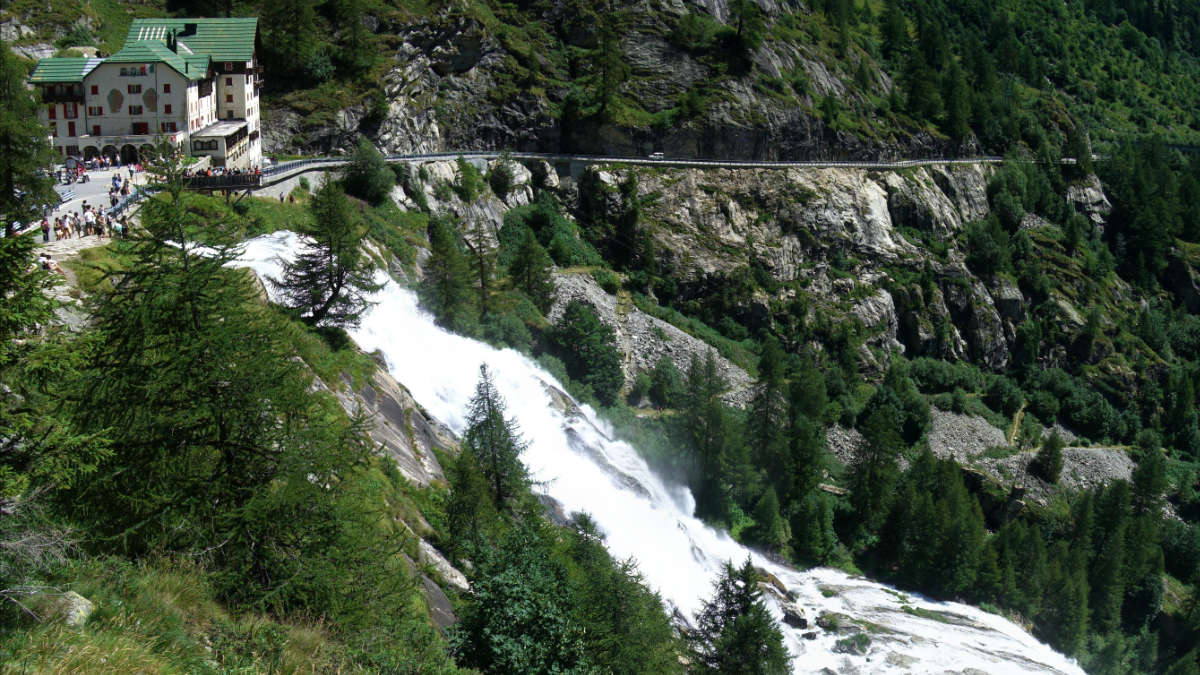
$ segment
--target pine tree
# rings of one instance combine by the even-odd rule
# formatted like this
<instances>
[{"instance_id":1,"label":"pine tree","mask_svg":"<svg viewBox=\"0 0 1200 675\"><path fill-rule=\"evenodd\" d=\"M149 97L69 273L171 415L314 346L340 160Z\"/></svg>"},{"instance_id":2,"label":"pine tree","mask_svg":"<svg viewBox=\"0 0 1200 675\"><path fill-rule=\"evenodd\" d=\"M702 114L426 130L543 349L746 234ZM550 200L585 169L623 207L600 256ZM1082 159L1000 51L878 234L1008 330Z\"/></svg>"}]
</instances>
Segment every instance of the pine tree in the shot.
<instances>
[{"instance_id":1,"label":"pine tree","mask_svg":"<svg viewBox=\"0 0 1200 675\"><path fill-rule=\"evenodd\" d=\"M950 65L944 76L943 83L943 99L945 103L945 119L942 129L956 145L961 144L970 135L971 131L969 124L971 116L971 106L970 93L963 69L956 60L951 60Z\"/></svg>"},{"instance_id":2,"label":"pine tree","mask_svg":"<svg viewBox=\"0 0 1200 675\"><path fill-rule=\"evenodd\" d=\"M383 203L388 197L395 182L395 175L380 152L363 136L359 141L355 151L351 157L350 163L346 168L344 180L345 188L348 193L374 204Z\"/></svg>"},{"instance_id":3,"label":"pine tree","mask_svg":"<svg viewBox=\"0 0 1200 675\"><path fill-rule=\"evenodd\" d=\"M664 355L659 359L651 373L651 386L649 392L650 399L657 407L673 407L681 396L682 377L673 360L668 356Z\"/></svg>"},{"instance_id":4,"label":"pine tree","mask_svg":"<svg viewBox=\"0 0 1200 675\"><path fill-rule=\"evenodd\" d=\"M1064 444L1056 430L1043 443L1040 450L1030 464L1030 471L1049 483L1056 483L1063 465L1062 451Z\"/></svg>"},{"instance_id":5,"label":"pine tree","mask_svg":"<svg viewBox=\"0 0 1200 675\"><path fill-rule=\"evenodd\" d=\"M548 254L538 241L532 229L524 228L525 233L520 245L508 268L509 275L515 287L524 293L543 313L548 311L553 301L555 286L552 278L551 269L553 264Z\"/></svg>"},{"instance_id":6,"label":"pine tree","mask_svg":"<svg viewBox=\"0 0 1200 675\"><path fill-rule=\"evenodd\" d=\"M619 353L615 345L615 335L613 329L598 318L590 305L580 300L574 300L569 303L551 332L550 338L565 365L570 376L591 387L597 398L603 405L612 405L616 400L624 381Z\"/></svg>"},{"instance_id":7,"label":"pine tree","mask_svg":"<svg viewBox=\"0 0 1200 675\"><path fill-rule=\"evenodd\" d=\"M697 625L693 646L698 672L729 674L781 674L789 672L789 661L782 634L764 605L758 586L758 575L749 559L737 569L728 563L714 586L714 595L705 605L696 620Z\"/></svg>"},{"instance_id":8,"label":"pine tree","mask_svg":"<svg viewBox=\"0 0 1200 675\"><path fill-rule=\"evenodd\" d=\"M248 274L227 267L241 252L218 223L207 223L183 201L184 184L178 156L153 168L163 191L141 208L141 229L129 234L129 266L106 271L113 290L93 296L92 314L97 335L77 390L71 393L82 429L107 434L113 451L87 483L62 495L65 509L89 521L90 534L123 552L140 554L154 549L195 552L220 569L233 571L220 577L228 595L254 600L270 594L278 604L289 596L283 587L311 583L312 565L336 544L338 528L329 526L345 519L338 491L329 489L366 460L368 450L358 421L343 422L326 407L337 403L311 393L311 375L299 360L273 315L263 307ZM194 236L205 233L203 249Z\"/></svg>"},{"instance_id":9,"label":"pine tree","mask_svg":"<svg viewBox=\"0 0 1200 675\"><path fill-rule=\"evenodd\" d=\"M24 69L5 43L0 43L0 99L3 103L0 107L0 216L8 237L12 237L11 227L14 222L25 224L41 219L43 206L57 204L58 198L53 188L53 180L45 170L55 159L37 112L40 107L26 87ZM19 244L12 244L14 251L9 255L20 256Z\"/></svg>"},{"instance_id":10,"label":"pine tree","mask_svg":"<svg viewBox=\"0 0 1200 675\"><path fill-rule=\"evenodd\" d=\"M756 391L750 405L747 434L756 463L779 489L786 489L788 450L787 446L788 410L784 390L783 353L774 337L769 337L764 343L759 362L759 377Z\"/></svg>"},{"instance_id":11,"label":"pine tree","mask_svg":"<svg viewBox=\"0 0 1200 675\"><path fill-rule=\"evenodd\" d=\"M790 537L787 522L781 518L779 502L774 487L768 486L758 501L753 512L755 526L753 535L755 540L770 550L779 551L785 547Z\"/></svg>"},{"instance_id":12,"label":"pine tree","mask_svg":"<svg viewBox=\"0 0 1200 675\"><path fill-rule=\"evenodd\" d=\"M10 508L10 502L33 484L71 485L94 467L107 451L102 440L77 434L68 418L55 414L54 396L46 396L83 359L85 351L72 344L64 349L52 340L37 341L28 339L53 316L54 303L47 294L56 279L35 263L35 234L16 236L9 232L0 239L0 380L5 384L0 389L0 511ZM25 73L6 44L0 42L0 141L0 220L5 228L14 221L26 223L41 215L39 204L55 202L52 186L40 170L53 161L50 147L36 115L37 103L24 85Z\"/></svg>"},{"instance_id":13,"label":"pine tree","mask_svg":"<svg viewBox=\"0 0 1200 675\"><path fill-rule=\"evenodd\" d=\"M882 43L883 52L886 58L896 61L908 48L911 42L908 32L907 20L900 8L897 0L888 0L880 17L880 26L879 30Z\"/></svg>"},{"instance_id":14,"label":"pine tree","mask_svg":"<svg viewBox=\"0 0 1200 675\"><path fill-rule=\"evenodd\" d=\"M1088 590L1083 560L1069 554L1065 545L1059 545L1056 550L1048 570L1045 601L1037 622L1037 634L1056 648L1068 654L1076 654L1083 648L1087 632L1088 606Z\"/></svg>"},{"instance_id":15,"label":"pine tree","mask_svg":"<svg viewBox=\"0 0 1200 675\"><path fill-rule=\"evenodd\" d=\"M448 468L446 474L451 490L446 505L446 515L447 527L452 537L449 553L453 559L461 548L469 558L476 556L483 541L482 530L491 510L491 501L488 482L471 449L467 447L462 449L460 454Z\"/></svg>"},{"instance_id":16,"label":"pine tree","mask_svg":"<svg viewBox=\"0 0 1200 675\"><path fill-rule=\"evenodd\" d=\"M889 416L884 408L878 408L869 414L861 427L866 441L857 449L850 468L850 500L861 535L875 531L886 514L892 498L891 492L897 478L896 459L902 447L902 440L896 430L894 416Z\"/></svg>"},{"instance_id":17,"label":"pine tree","mask_svg":"<svg viewBox=\"0 0 1200 675\"><path fill-rule=\"evenodd\" d=\"M464 443L469 448L488 484L493 503L498 510L506 510L509 501L529 481L520 457L526 446L515 423L505 416L505 402L495 387L486 365L480 365L480 375L475 394L470 402L466 416L467 429L464 433Z\"/></svg>"},{"instance_id":18,"label":"pine tree","mask_svg":"<svg viewBox=\"0 0 1200 675\"><path fill-rule=\"evenodd\" d=\"M310 245L284 266L282 280L275 284L281 293L283 304L299 312L307 323L317 326L355 327L368 306L367 295L381 289L382 285L374 281L374 266L361 248L367 232L339 186L334 181L326 181L315 194L310 205L316 225L304 233L312 239Z\"/></svg>"},{"instance_id":19,"label":"pine tree","mask_svg":"<svg viewBox=\"0 0 1200 675\"><path fill-rule=\"evenodd\" d=\"M425 265L426 276L421 285L420 294L423 303L442 326L461 332L470 332L477 320L472 306L469 262L463 250L458 234L448 216L440 214L430 218L428 226L428 234L430 245L430 255Z\"/></svg>"},{"instance_id":20,"label":"pine tree","mask_svg":"<svg viewBox=\"0 0 1200 675\"><path fill-rule=\"evenodd\" d=\"M686 376L682 406L686 425L696 460L696 509L698 517L712 519L724 519L727 513L731 493L729 484L731 423L720 397L728 386L717 370L714 353L710 350L703 362L694 354Z\"/></svg>"}]
</instances>

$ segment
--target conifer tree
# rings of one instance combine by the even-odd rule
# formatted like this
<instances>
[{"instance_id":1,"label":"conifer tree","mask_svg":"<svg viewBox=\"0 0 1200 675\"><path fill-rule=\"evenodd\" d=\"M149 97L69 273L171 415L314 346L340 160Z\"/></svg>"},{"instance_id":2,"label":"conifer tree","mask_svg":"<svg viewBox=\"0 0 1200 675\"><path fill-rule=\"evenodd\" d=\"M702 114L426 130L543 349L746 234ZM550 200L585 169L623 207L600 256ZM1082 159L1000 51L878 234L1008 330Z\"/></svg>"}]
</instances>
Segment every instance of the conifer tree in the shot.
<instances>
[{"instance_id":1,"label":"conifer tree","mask_svg":"<svg viewBox=\"0 0 1200 675\"><path fill-rule=\"evenodd\" d=\"M345 172L344 185L348 193L374 204L380 204L387 199L395 182L395 174L389 167L383 155L363 136L359 141Z\"/></svg>"},{"instance_id":2,"label":"conifer tree","mask_svg":"<svg viewBox=\"0 0 1200 675\"><path fill-rule=\"evenodd\" d=\"M1062 451L1064 443L1056 430L1043 443L1041 448L1030 465L1031 472L1049 483L1056 483L1063 465Z\"/></svg>"},{"instance_id":3,"label":"conifer tree","mask_svg":"<svg viewBox=\"0 0 1200 675\"><path fill-rule=\"evenodd\" d=\"M56 345L40 345L28 338L53 316L54 303L48 295L56 278L35 264L35 233L19 237L8 231L0 240L0 374L5 386L0 387L0 512L34 482L72 486L77 478L93 469L107 451L102 440L77 434L68 418L53 413L53 400L47 400L46 390L73 368L85 351L72 346L63 351ZM6 44L0 41L0 124L0 228L7 228L14 220L24 224L40 216L40 204L56 202L50 182L40 171L54 160L42 126L37 120L37 103L25 85L25 73Z\"/></svg>"},{"instance_id":4,"label":"conifer tree","mask_svg":"<svg viewBox=\"0 0 1200 675\"><path fill-rule=\"evenodd\" d=\"M465 447L450 465L446 473L451 489L446 506L447 526L452 537L449 553L453 558L461 547L468 557L476 557L482 542L482 528L491 509L490 487L470 447Z\"/></svg>"},{"instance_id":5,"label":"conifer tree","mask_svg":"<svg viewBox=\"0 0 1200 675\"><path fill-rule=\"evenodd\" d=\"M772 483L783 489L787 476L787 449L788 411L784 390L783 353L774 337L769 337L764 343L759 362L759 377L756 391L751 402L747 429L752 453L757 465L766 471Z\"/></svg>"},{"instance_id":6,"label":"conifer tree","mask_svg":"<svg viewBox=\"0 0 1200 675\"><path fill-rule=\"evenodd\" d=\"M616 348L614 330L598 318L590 305L580 300L572 300L567 306L551 333L550 338L564 362L570 376L591 387L597 398L603 405L613 405L624 382L619 353Z\"/></svg>"},{"instance_id":7,"label":"conifer tree","mask_svg":"<svg viewBox=\"0 0 1200 675\"><path fill-rule=\"evenodd\" d=\"M474 309L472 305L469 262L460 243L460 239L448 215L439 214L429 218L428 233L430 245L430 255L425 267L426 276L421 285L420 294L423 303L442 326L461 332L469 332L475 323Z\"/></svg>"},{"instance_id":8,"label":"conifer tree","mask_svg":"<svg viewBox=\"0 0 1200 675\"><path fill-rule=\"evenodd\" d=\"M555 288L551 273L552 262L546 251L538 241L532 229L524 228L524 236L519 247L508 268L509 275L515 287L527 295L537 308L543 312L547 312L552 304Z\"/></svg>"},{"instance_id":9,"label":"conifer tree","mask_svg":"<svg viewBox=\"0 0 1200 675\"><path fill-rule=\"evenodd\" d=\"M1048 569L1045 601L1038 617L1037 632L1040 637L1067 654L1076 654L1082 649L1087 634L1088 608L1088 591L1084 561L1068 553L1066 545L1058 546Z\"/></svg>"},{"instance_id":10,"label":"conifer tree","mask_svg":"<svg viewBox=\"0 0 1200 675\"><path fill-rule=\"evenodd\" d=\"M53 180L45 170L56 160L46 137L46 131L39 120L37 112L40 107L25 85L26 74L16 56L9 50L7 44L0 40L0 98L0 165L0 225L11 238L13 232L9 231L14 222L25 224L41 219L43 206L57 204L58 198L53 189ZM12 243L14 256L20 256L19 244Z\"/></svg>"},{"instance_id":11,"label":"conifer tree","mask_svg":"<svg viewBox=\"0 0 1200 675\"><path fill-rule=\"evenodd\" d=\"M681 395L682 377L670 356L662 355L651 372L651 386L649 392L650 399L657 407L670 407L676 404Z\"/></svg>"},{"instance_id":12,"label":"conifer tree","mask_svg":"<svg viewBox=\"0 0 1200 675\"><path fill-rule=\"evenodd\" d=\"M181 163L173 155L153 169L163 191L141 208L141 229L129 234L129 266L106 271L113 290L93 296L92 313L97 334L77 391L71 393L82 429L107 434L113 451L87 483L63 494L64 508L89 520L91 535L106 539L120 551L137 554L156 549L194 552L221 569L230 570L228 594L253 600L269 593L279 604L288 596L282 586L310 583L315 561L336 545L340 495L332 487L367 458L360 422L343 423L324 406L337 404L310 392L311 375L297 359L272 315L262 305L247 273L227 267L241 252L218 223L206 223L185 205ZM205 238L202 248L196 238L202 232Z\"/></svg>"},{"instance_id":13,"label":"conifer tree","mask_svg":"<svg viewBox=\"0 0 1200 675\"><path fill-rule=\"evenodd\" d=\"M299 312L307 323L317 326L355 327L369 304L365 296L380 289L382 285L374 281L374 266L361 248L367 232L339 186L334 181L326 181L315 194L310 205L315 225L305 233L311 240L310 245L284 266L282 280L275 284L281 293L283 304Z\"/></svg>"},{"instance_id":14,"label":"conifer tree","mask_svg":"<svg viewBox=\"0 0 1200 675\"><path fill-rule=\"evenodd\" d=\"M490 373L485 363L480 368L480 375L475 394L470 402L466 417L467 428L464 434L464 443L469 448L488 484L493 503L498 510L506 510L508 502L529 479L520 457L526 446L515 423L505 416L505 402L495 387Z\"/></svg>"},{"instance_id":15,"label":"conifer tree","mask_svg":"<svg viewBox=\"0 0 1200 675\"><path fill-rule=\"evenodd\" d=\"M729 467L730 421L720 397L726 390L728 385L718 372L713 352L709 351L703 362L694 354L687 372L682 405L686 424L696 459L696 513L700 518L722 519L726 516L729 497Z\"/></svg>"},{"instance_id":16,"label":"conifer tree","mask_svg":"<svg viewBox=\"0 0 1200 675\"><path fill-rule=\"evenodd\" d=\"M860 533L874 532L886 513L892 497L891 492L897 478L896 459L902 446L902 440L896 431L894 417L888 415L884 408L878 408L870 413L862 426L865 441L856 452L850 468L850 500Z\"/></svg>"},{"instance_id":17,"label":"conifer tree","mask_svg":"<svg viewBox=\"0 0 1200 675\"><path fill-rule=\"evenodd\" d=\"M764 605L758 585L758 575L748 558L738 569L726 562L723 572L715 584L713 597L706 603L697 618L697 627L693 644L697 670L704 673L755 673L765 675L788 673L789 664L782 634Z\"/></svg>"},{"instance_id":18,"label":"conifer tree","mask_svg":"<svg viewBox=\"0 0 1200 675\"><path fill-rule=\"evenodd\" d=\"M787 523L780 515L780 506L774 487L768 486L758 501L753 512L755 522L754 539L770 550L779 551L785 547L790 537Z\"/></svg>"}]
</instances>

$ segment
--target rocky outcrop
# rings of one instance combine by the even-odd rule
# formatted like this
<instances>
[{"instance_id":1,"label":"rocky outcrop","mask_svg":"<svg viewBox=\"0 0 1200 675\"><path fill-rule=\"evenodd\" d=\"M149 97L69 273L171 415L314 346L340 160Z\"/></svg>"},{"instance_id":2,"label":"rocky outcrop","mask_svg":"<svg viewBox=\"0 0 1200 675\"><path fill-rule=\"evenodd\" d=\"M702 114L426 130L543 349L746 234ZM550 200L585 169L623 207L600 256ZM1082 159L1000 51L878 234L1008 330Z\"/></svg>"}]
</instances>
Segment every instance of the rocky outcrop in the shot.
<instances>
[{"instance_id":1,"label":"rocky outcrop","mask_svg":"<svg viewBox=\"0 0 1200 675\"><path fill-rule=\"evenodd\" d=\"M638 373L651 371L662 357L670 358L681 372L686 372L692 358L705 359L710 352L715 353L718 370L730 387L724 399L734 405L744 406L752 396L753 379L742 369L718 354L709 345L666 322L641 312L628 300L606 293L590 275L567 273L555 274L557 294L553 305L546 316L552 322L560 318L567 304L573 300L581 300L592 306L600 320L614 329L627 386Z\"/></svg>"},{"instance_id":2,"label":"rocky outcrop","mask_svg":"<svg viewBox=\"0 0 1200 675\"><path fill-rule=\"evenodd\" d=\"M1081 183L1073 183L1067 187L1066 199L1075 210L1086 215L1095 226L1103 226L1113 207L1104 192L1099 180L1095 175L1090 175L1087 180Z\"/></svg>"},{"instance_id":3,"label":"rocky outcrop","mask_svg":"<svg viewBox=\"0 0 1200 675\"><path fill-rule=\"evenodd\" d=\"M418 485L423 486L445 481L443 470L433 452L434 448L456 448L457 444L452 432L435 419L424 413L406 389L392 378L382 367L373 373L370 381L356 388L347 380L342 387L332 392L348 414L366 414L370 423L368 433L379 454L394 459L401 473L409 480Z\"/></svg>"}]
</instances>

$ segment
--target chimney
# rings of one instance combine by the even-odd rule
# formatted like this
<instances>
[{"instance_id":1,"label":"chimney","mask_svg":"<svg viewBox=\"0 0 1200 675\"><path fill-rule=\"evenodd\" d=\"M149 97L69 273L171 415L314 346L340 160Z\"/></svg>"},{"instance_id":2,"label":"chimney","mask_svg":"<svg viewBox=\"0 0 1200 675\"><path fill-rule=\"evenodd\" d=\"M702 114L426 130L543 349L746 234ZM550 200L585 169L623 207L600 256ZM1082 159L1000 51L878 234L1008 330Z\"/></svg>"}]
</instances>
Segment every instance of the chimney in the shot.
<instances>
[{"instance_id":1,"label":"chimney","mask_svg":"<svg viewBox=\"0 0 1200 675\"><path fill-rule=\"evenodd\" d=\"M166 44L167 48L173 52L177 52L177 48L176 35L174 30L172 30L167 33L167 39Z\"/></svg>"}]
</instances>

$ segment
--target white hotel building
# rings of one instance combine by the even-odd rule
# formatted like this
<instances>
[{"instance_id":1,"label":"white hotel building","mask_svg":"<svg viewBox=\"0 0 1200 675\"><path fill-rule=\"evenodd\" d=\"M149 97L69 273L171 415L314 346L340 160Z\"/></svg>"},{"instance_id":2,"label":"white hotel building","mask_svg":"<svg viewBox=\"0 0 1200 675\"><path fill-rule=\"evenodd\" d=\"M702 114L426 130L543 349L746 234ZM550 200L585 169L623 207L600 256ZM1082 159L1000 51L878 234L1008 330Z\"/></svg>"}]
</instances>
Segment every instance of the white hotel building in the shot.
<instances>
[{"instance_id":1,"label":"white hotel building","mask_svg":"<svg viewBox=\"0 0 1200 675\"><path fill-rule=\"evenodd\" d=\"M255 55L257 18L223 19L138 19L133 22L122 50L106 58L49 58L39 61L29 80L41 93L41 116L59 156L89 159L97 156L120 157L123 163L136 161L141 151L161 138L184 148L189 155L209 157L213 166L248 168L261 164L260 99L262 72Z\"/></svg>"}]
</instances>

